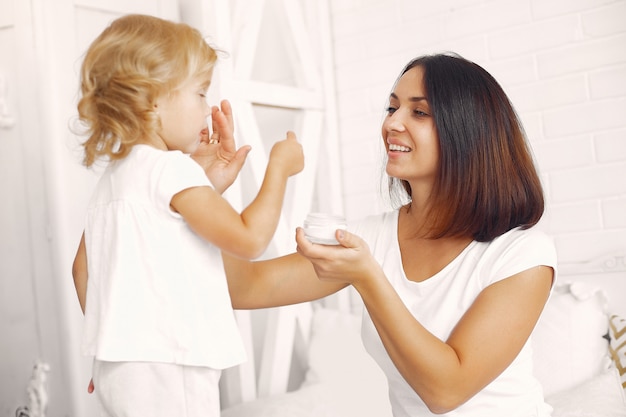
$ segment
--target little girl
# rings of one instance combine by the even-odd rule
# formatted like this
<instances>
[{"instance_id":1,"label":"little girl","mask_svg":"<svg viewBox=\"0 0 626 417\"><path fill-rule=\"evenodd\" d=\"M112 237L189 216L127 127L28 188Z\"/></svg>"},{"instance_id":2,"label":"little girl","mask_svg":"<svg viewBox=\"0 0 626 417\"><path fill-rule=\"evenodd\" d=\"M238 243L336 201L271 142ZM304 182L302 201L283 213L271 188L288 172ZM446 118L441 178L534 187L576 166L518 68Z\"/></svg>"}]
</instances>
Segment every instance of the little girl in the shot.
<instances>
[{"instance_id":1,"label":"little girl","mask_svg":"<svg viewBox=\"0 0 626 417\"><path fill-rule=\"evenodd\" d=\"M302 170L304 163L302 148L292 132L272 147L263 183L257 196L240 215L220 194L233 181L203 170L189 155L222 161L238 172L250 147L234 152L232 112L227 101L211 109L205 99L217 56L198 31L187 25L141 15L129 15L115 20L88 48L81 70L81 96L77 110L86 132L84 163L88 168L101 158L109 162L88 205L85 230L74 261L73 274L80 304L85 314L82 353L94 356L93 379L105 416L220 416L218 384L221 369L241 363L246 356L233 313L221 256L222 251L238 258L252 259L263 253L276 230L288 178ZM207 117L212 116L214 133L208 141Z\"/></svg>"}]
</instances>

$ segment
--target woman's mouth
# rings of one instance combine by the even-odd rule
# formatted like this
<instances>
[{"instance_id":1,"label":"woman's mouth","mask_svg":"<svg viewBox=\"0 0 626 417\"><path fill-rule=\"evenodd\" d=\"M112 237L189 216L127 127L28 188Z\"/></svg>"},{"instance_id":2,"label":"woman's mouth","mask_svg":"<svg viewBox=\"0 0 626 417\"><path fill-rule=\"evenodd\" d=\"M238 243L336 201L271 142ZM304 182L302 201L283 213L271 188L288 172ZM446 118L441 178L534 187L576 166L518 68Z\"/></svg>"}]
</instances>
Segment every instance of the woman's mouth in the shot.
<instances>
[{"instance_id":1,"label":"woman's mouth","mask_svg":"<svg viewBox=\"0 0 626 417\"><path fill-rule=\"evenodd\" d=\"M389 144L389 151L406 152L410 152L411 150L410 148L403 146L395 144Z\"/></svg>"}]
</instances>

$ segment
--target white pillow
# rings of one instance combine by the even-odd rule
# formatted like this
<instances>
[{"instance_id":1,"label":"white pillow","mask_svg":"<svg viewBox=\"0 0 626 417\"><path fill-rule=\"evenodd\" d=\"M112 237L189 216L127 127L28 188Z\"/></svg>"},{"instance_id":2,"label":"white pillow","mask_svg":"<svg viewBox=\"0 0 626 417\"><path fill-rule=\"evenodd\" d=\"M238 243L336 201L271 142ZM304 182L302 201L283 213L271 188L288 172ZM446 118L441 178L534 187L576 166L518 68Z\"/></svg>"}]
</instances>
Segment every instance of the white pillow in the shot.
<instances>
[{"instance_id":1,"label":"white pillow","mask_svg":"<svg viewBox=\"0 0 626 417\"><path fill-rule=\"evenodd\" d=\"M572 389L558 393L545 399L553 408L552 417L626 417L626 401L624 397L624 393L620 386L619 377L614 366L605 370L598 375L578 386Z\"/></svg>"},{"instance_id":2,"label":"white pillow","mask_svg":"<svg viewBox=\"0 0 626 417\"><path fill-rule=\"evenodd\" d=\"M608 341L606 337L608 330L607 299L605 293L598 289L594 289L583 283L563 283L556 286L532 335L532 343L535 374L542 383L546 397L577 386L599 374L608 367L610 360L608 353Z\"/></svg>"}]
</instances>

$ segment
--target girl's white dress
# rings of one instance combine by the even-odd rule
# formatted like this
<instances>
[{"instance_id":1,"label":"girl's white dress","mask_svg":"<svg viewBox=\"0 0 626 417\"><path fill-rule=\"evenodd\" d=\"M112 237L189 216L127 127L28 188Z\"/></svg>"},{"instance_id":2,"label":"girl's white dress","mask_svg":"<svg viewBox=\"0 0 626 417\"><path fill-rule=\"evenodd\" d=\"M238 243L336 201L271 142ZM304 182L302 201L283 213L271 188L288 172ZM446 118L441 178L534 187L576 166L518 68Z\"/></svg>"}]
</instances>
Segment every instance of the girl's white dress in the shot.
<instances>
[{"instance_id":1,"label":"girl's white dress","mask_svg":"<svg viewBox=\"0 0 626 417\"><path fill-rule=\"evenodd\" d=\"M170 201L175 194L189 187L211 186L202 168L188 156L178 151L164 151L145 145L136 145L127 157L110 165L100 179L88 208L85 232L88 266L88 283L82 352L102 361L158 362L223 369L241 363L246 357L244 348L231 305L220 250L195 234L181 217L170 208Z\"/></svg>"}]
</instances>

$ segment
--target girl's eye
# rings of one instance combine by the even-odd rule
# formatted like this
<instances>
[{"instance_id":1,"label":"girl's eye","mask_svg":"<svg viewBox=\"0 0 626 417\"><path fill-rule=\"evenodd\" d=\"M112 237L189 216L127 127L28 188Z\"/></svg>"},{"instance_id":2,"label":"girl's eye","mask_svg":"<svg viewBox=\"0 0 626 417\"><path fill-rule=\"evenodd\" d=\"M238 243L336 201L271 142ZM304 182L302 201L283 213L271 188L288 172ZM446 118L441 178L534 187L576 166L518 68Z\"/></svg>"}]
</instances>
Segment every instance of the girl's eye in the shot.
<instances>
[{"instance_id":1,"label":"girl's eye","mask_svg":"<svg viewBox=\"0 0 626 417\"><path fill-rule=\"evenodd\" d=\"M414 113L418 116L427 116L429 115L425 112L421 110L417 109L415 111L414 109Z\"/></svg>"},{"instance_id":2,"label":"girl's eye","mask_svg":"<svg viewBox=\"0 0 626 417\"><path fill-rule=\"evenodd\" d=\"M397 108L390 106L386 109L386 112L390 115L394 113L397 109Z\"/></svg>"}]
</instances>

